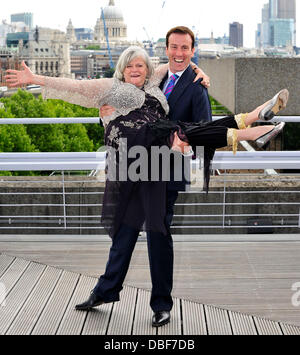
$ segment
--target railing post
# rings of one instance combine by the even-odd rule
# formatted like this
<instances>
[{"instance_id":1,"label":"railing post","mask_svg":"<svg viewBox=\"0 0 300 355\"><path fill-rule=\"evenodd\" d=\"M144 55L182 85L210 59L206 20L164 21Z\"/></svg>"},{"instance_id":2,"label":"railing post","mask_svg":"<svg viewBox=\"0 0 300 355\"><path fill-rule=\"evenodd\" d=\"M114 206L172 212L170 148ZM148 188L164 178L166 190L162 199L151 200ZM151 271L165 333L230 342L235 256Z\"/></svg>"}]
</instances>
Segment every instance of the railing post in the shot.
<instances>
[{"instance_id":1,"label":"railing post","mask_svg":"<svg viewBox=\"0 0 300 355\"><path fill-rule=\"evenodd\" d=\"M224 175L224 179L223 196L223 229L225 229L225 225L226 211L226 179L227 171L226 169Z\"/></svg>"},{"instance_id":2,"label":"railing post","mask_svg":"<svg viewBox=\"0 0 300 355\"><path fill-rule=\"evenodd\" d=\"M64 223L64 228L66 231L67 227L67 222L66 209L66 205L65 190L65 186L64 171L62 171L62 184L63 200L63 207Z\"/></svg>"}]
</instances>

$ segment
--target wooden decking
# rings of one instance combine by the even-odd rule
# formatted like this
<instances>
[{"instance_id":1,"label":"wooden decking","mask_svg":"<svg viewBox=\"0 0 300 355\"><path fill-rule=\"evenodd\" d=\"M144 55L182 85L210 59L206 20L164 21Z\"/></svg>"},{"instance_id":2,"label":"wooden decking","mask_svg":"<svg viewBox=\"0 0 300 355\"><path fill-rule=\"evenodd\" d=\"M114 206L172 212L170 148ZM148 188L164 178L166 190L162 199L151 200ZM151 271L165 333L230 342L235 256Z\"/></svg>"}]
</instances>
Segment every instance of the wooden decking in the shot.
<instances>
[{"instance_id":1,"label":"wooden decking","mask_svg":"<svg viewBox=\"0 0 300 355\"><path fill-rule=\"evenodd\" d=\"M122 292L121 302L103 305L90 312L75 311L74 306L88 297L90 291L96 283L96 278L4 254L0 254L0 281L2 296L0 292L0 334L15 335L43 335L70 335L203 335L300 335L300 327L202 304L178 298L174 298L171 323L157 330L151 326L152 311L149 306L150 292L142 289L126 286ZM5 300L2 294L5 289Z\"/></svg>"}]
</instances>

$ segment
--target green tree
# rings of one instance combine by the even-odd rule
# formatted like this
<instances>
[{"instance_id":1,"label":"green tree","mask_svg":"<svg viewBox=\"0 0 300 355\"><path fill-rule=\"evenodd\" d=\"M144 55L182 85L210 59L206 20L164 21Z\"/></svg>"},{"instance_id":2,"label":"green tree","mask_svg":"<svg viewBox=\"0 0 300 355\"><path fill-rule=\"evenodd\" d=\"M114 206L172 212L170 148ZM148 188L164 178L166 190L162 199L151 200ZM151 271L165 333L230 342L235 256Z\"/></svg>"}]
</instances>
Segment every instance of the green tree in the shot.
<instances>
[{"instance_id":1,"label":"green tree","mask_svg":"<svg viewBox=\"0 0 300 355\"><path fill-rule=\"evenodd\" d=\"M283 134L283 150L300 150L300 123L287 123L284 129Z\"/></svg>"},{"instance_id":2,"label":"green tree","mask_svg":"<svg viewBox=\"0 0 300 355\"><path fill-rule=\"evenodd\" d=\"M112 78L114 74L115 70L116 69L111 68L107 69L104 73L104 77L107 78Z\"/></svg>"}]
</instances>

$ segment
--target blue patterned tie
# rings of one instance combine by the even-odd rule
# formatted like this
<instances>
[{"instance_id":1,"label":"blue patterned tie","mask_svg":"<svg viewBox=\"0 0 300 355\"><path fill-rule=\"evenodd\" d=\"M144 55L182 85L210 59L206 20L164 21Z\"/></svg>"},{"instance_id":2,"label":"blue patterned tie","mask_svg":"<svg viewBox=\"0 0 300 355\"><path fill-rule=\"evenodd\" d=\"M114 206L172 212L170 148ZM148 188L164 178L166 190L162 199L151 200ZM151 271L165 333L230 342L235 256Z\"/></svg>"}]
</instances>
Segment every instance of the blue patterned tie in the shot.
<instances>
[{"instance_id":1,"label":"blue patterned tie","mask_svg":"<svg viewBox=\"0 0 300 355\"><path fill-rule=\"evenodd\" d=\"M173 89L174 89L175 83L179 76L177 74L173 74L171 77L171 80L169 82L165 91L165 95L167 99L167 101L169 97Z\"/></svg>"}]
</instances>

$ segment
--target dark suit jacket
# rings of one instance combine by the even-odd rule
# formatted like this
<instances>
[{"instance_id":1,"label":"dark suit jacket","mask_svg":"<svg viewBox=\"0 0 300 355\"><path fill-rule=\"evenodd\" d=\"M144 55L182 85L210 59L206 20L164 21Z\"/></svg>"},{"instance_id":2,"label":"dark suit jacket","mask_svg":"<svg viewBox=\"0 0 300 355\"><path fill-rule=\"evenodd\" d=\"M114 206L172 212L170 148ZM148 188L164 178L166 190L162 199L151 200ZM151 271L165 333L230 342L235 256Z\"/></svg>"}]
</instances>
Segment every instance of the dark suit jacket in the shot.
<instances>
[{"instance_id":1,"label":"dark suit jacket","mask_svg":"<svg viewBox=\"0 0 300 355\"><path fill-rule=\"evenodd\" d=\"M170 108L169 119L173 121L195 122L204 121L211 121L212 119L211 108L209 99L207 89L202 86L199 81L192 83L196 76L190 65L180 78L169 97L168 102ZM168 77L168 73L161 83L160 88L163 89L164 84Z\"/></svg>"},{"instance_id":2,"label":"dark suit jacket","mask_svg":"<svg viewBox=\"0 0 300 355\"><path fill-rule=\"evenodd\" d=\"M193 83L196 76L190 65L185 71L176 84L168 100L168 103L170 108L169 119L173 121L194 122L206 121L211 121L212 119L211 107L208 95L207 89L203 87L199 81ZM168 183L168 190L183 191L186 189L186 182L178 182L172 181ZM160 88L163 89L164 84L168 78L168 73L161 83Z\"/></svg>"}]
</instances>

